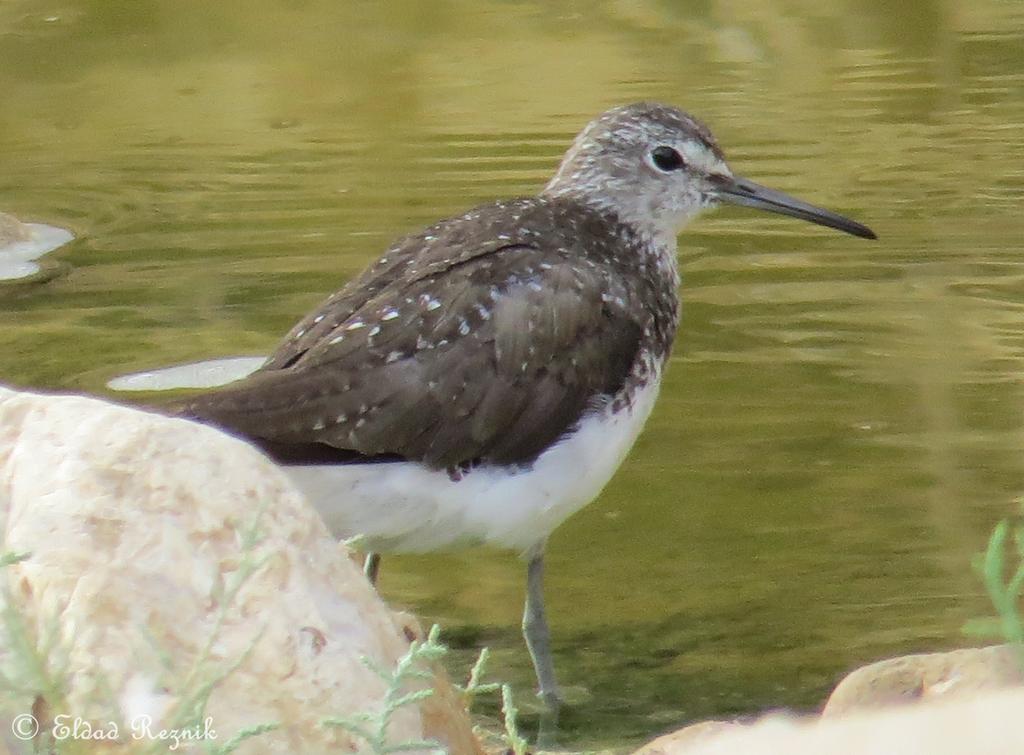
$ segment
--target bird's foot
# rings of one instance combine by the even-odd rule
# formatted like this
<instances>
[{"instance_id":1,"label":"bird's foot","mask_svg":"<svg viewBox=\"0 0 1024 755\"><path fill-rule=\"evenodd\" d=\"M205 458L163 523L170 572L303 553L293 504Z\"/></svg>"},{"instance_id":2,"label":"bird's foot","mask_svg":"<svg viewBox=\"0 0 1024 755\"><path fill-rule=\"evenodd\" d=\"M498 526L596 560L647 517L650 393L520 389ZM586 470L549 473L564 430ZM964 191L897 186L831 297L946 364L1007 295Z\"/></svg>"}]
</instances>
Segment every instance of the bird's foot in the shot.
<instances>
[{"instance_id":1,"label":"bird's foot","mask_svg":"<svg viewBox=\"0 0 1024 755\"><path fill-rule=\"evenodd\" d=\"M541 712L538 726L536 746L538 750L551 750L557 748L557 741L560 711L565 702L557 688L550 690L538 692L538 698L543 702L543 708Z\"/></svg>"}]
</instances>

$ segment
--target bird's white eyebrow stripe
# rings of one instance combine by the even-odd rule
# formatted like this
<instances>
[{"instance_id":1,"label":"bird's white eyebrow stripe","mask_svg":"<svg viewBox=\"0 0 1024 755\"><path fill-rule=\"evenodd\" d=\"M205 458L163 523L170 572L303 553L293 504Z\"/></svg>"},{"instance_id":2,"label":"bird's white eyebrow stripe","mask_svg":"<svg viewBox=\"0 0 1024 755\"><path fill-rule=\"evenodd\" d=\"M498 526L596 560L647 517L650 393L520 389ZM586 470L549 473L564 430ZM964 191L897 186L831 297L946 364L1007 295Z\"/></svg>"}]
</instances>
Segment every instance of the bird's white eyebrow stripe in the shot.
<instances>
[{"instance_id":1,"label":"bird's white eyebrow stripe","mask_svg":"<svg viewBox=\"0 0 1024 755\"><path fill-rule=\"evenodd\" d=\"M691 167L706 173L711 171L719 166L721 162L706 145L696 140L691 139L684 142L680 145L680 150L686 163Z\"/></svg>"}]
</instances>

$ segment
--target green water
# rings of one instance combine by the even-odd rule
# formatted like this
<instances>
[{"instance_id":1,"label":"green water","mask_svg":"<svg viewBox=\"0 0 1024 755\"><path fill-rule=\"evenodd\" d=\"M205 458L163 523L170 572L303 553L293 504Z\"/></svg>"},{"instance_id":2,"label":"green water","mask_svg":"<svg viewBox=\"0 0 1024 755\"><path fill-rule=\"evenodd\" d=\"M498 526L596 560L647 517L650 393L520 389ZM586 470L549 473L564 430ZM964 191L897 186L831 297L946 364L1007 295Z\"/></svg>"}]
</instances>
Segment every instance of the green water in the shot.
<instances>
[{"instance_id":1,"label":"green water","mask_svg":"<svg viewBox=\"0 0 1024 755\"><path fill-rule=\"evenodd\" d=\"M691 720L777 707L814 708L844 670L882 656L963 644L962 621L988 609L968 561L1024 488L1024 4L1013 0L954 2L615 2L225 2L8 0L0 4L0 211L71 229L78 239L52 256L45 278L0 288L0 380L14 385L98 392L118 374L194 359L265 353L299 316L378 254L398 234L490 198L534 191L545 181L571 137L591 116L611 105L645 98L674 102L709 121L737 172L868 222L882 237L874 244L791 221L730 209L702 218L680 238L685 302L681 334L658 407L629 459L600 499L557 531L549 546L548 598L559 671L575 702L563 719L563 744L577 746L632 742ZM381 590L389 599L445 626L460 669L483 643L494 649L493 674L513 682L525 706L533 675L518 632L524 568L511 553L474 552L384 560Z\"/></svg>"}]
</instances>

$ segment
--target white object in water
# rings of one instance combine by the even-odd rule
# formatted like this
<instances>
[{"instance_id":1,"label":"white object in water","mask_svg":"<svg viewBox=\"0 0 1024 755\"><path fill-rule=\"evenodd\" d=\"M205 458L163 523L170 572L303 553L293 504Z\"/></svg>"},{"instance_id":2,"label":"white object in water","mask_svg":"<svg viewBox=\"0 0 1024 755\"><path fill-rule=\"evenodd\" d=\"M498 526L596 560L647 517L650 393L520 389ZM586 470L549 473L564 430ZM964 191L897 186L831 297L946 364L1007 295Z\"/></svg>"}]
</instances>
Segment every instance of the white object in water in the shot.
<instances>
[{"instance_id":1,"label":"white object in water","mask_svg":"<svg viewBox=\"0 0 1024 755\"><path fill-rule=\"evenodd\" d=\"M67 230L42 224L21 222L12 216L0 212L0 280L10 280L27 277L39 272L40 266L33 261L72 240L74 236Z\"/></svg>"},{"instance_id":2,"label":"white object in water","mask_svg":"<svg viewBox=\"0 0 1024 755\"><path fill-rule=\"evenodd\" d=\"M238 380L254 372L266 362L266 357L233 357L196 362L120 376L109 381L106 387L119 391L157 391L190 388L212 388Z\"/></svg>"}]
</instances>

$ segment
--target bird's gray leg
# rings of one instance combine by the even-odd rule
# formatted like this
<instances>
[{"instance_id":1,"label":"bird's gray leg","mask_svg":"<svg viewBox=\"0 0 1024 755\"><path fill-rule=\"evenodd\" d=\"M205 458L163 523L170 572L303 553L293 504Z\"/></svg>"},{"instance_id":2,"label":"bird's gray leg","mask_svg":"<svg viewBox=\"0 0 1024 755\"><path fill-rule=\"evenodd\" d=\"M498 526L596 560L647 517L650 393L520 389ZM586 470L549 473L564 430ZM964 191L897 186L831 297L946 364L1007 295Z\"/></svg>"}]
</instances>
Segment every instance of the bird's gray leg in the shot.
<instances>
[{"instance_id":1,"label":"bird's gray leg","mask_svg":"<svg viewBox=\"0 0 1024 755\"><path fill-rule=\"evenodd\" d=\"M372 585L376 586L377 579L381 558L379 553L373 552L367 552L364 564L364 574Z\"/></svg>"},{"instance_id":2,"label":"bird's gray leg","mask_svg":"<svg viewBox=\"0 0 1024 755\"><path fill-rule=\"evenodd\" d=\"M546 543L541 543L530 552L527 571L527 581L525 607L523 619L523 631L526 643L532 659L539 685L539 694L550 711L556 711L562 702L555 677L554 664L551 652L550 634L546 618L543 595L544 548Z\"/></svg>"}]
</instances>

